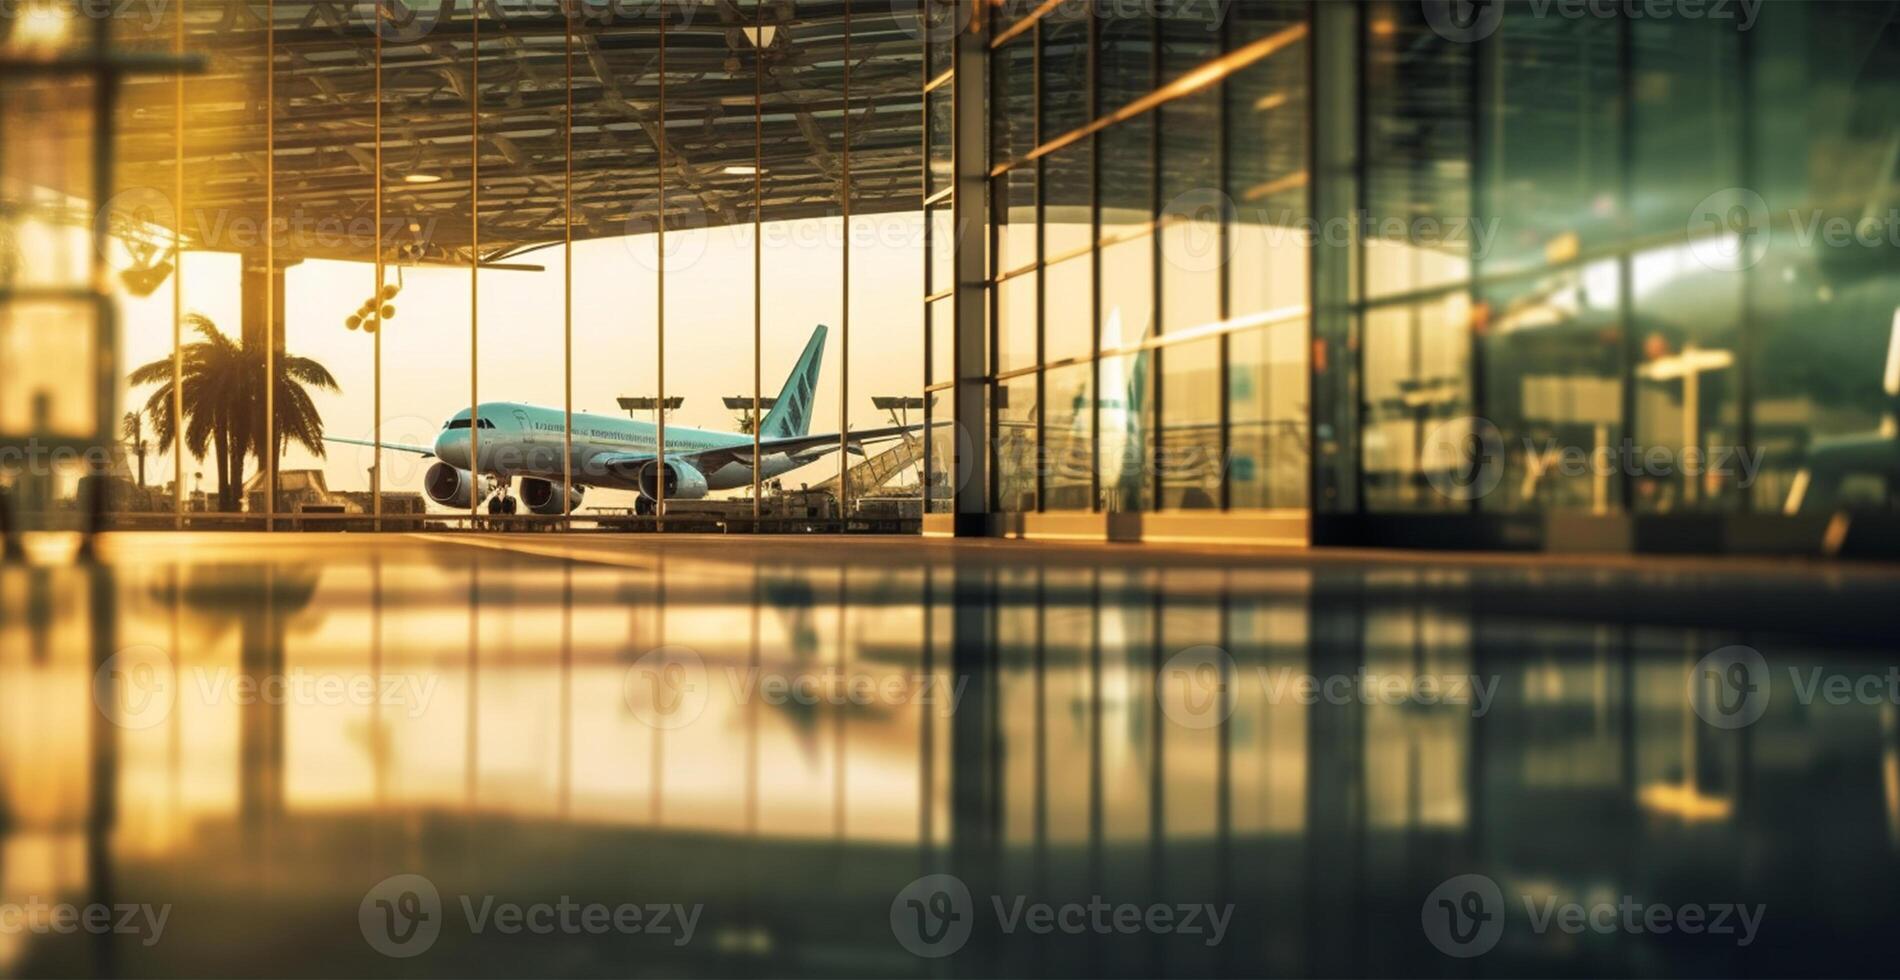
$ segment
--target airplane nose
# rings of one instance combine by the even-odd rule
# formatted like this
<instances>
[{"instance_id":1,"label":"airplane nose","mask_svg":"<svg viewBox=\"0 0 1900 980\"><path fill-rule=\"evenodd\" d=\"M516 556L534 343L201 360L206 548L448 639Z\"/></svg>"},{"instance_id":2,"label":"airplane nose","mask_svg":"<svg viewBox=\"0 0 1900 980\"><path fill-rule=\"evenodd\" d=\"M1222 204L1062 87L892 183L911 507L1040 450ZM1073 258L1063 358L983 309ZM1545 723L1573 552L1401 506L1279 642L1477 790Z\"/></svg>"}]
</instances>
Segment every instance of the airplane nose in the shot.
<instances>
[{"instance_id":1,"label":"airplane nose","mask_svg":"<svg viewBox=\"0 0 1900 980\"><path fill-rule=\"evenodd\" d=\"M453 430L448 430L439 434L434 445L435 455L441 461L462 469L468 469L466 434Z\"/></svg>"}]
</instances>

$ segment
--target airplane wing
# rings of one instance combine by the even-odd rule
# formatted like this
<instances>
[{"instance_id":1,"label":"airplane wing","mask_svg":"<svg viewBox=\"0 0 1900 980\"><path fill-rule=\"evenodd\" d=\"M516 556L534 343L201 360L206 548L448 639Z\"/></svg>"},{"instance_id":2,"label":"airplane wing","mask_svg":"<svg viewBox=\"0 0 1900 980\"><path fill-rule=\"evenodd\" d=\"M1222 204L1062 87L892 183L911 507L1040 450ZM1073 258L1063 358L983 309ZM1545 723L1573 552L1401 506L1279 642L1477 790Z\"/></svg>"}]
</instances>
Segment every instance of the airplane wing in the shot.
<instances>
[{"instance_id":1,"label":"airplane wing","mask_svg":"<svg viewBox=\"0 0 1900 980\"><path fill-rule=\"evenodd\" d=\"M814 449L827 451L836 448L842 441L838 433L761 440L760 454L783 453L796 456ZM883 441L902 437L914 431L921 431L923 425L909 425L854 431L849 434L849 445L852 452L862 452L862 443ZM740 445L741 460L749 462L751 456L751 446Z\"/></svg>"},{"instance_id":2,"label":"airplane wing","mask_svg":"<svg viewBox=\"0 0 1900 980\"><path fill-rule=\"evenodd\" d=\"M427 457L431 457L435 455L432 447L423 447L385 442L380 444L383 449L414 453ZM329 436L325 436L323 441L349 445L373 447L380 445L374 441L369 441Z\"/></svg>"},{"instance_id":3,"label":"airplane wing","mask_svg":"<svg viewBox=\"0 0 1900 980\"><path fill-rule=\"evenodd\" d=\"M667 453L669 459L685 462L705 473L711 473L731 463L751 464L753 447L749 442L735 445L687 453ZM786 454L796 456L815 450L837 449L841 441L838 433L761 439L759 446L760 455ZM639 468L655 459L655 453L614 453L601 453L588 460L586 469L610 474L634 486ZM861 444L898 438L922 429L921 424L855 431L849 436L852 452L862 452Z\"/></svg>"}]
</instances>

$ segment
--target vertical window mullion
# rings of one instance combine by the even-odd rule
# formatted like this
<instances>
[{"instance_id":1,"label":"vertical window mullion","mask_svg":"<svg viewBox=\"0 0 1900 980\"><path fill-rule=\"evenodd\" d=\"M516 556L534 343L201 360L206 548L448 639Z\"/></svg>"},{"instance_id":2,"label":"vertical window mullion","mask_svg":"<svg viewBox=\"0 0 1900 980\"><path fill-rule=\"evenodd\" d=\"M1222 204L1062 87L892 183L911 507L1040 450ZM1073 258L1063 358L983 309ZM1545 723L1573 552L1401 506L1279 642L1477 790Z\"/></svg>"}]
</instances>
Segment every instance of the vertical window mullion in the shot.
<instances>
[{"instance_id":1,"label":"vertical window mullion","mask_svg":"<svg viewBox=\"0 0 1900 980\"><path fill-rule=\"evenodd\" d=\"M1101 336L1100 321L1101 293L1101 174L1103 138L1098 132L1087 137L1090 148L1089 188L1090 246L1089 328L1091 333L1090 382L1090 432L1091 512L1103 512L1100 455L1101 445L1100 407L1102 396L1100 381ZM1088 19L1088 31L1086 83L1086 118L1092 124L1099 110L1100 60L1101 31L1099 19L1091 15Z\"/></svg>"},{"instance_id":2,"label":"vertical window mullion","mask_svg":"<svg viewBox=\"0 0 1900 980\"><path fill-rule=\"evenodd\" d=\"M1048 409L1046 378L1046 277L1045 273L1046 173L1045 158L1039 158L1030 165L1034 168L1034 233L1035 269L1033 273L1036 293L1035 313L1036 363L1036 435L1037 457L1035 461L1036 512L1046 512L1048 447L1046 417ZM1039 20L1031 29L1033 41L1033 99L1032 146L1041 146L1043 139L1043 27Z\"/></svg>"},{"instance_id":3,"label":"vertical window mullion","mask_svg":"<svg viewBox=\"0 0 1900 980\"><path fill-rule=\"evenodd\" d=\"M1164 117L1168 110L1165 106L1154 110L1154 120L1148 125L1150 173L1148 210L1150 263L1150 336L1158 336L1162 330L1163 288L1161 244L1162 234L1156 223L1161 206L1162 172L1162 134ZM1141 451L1143 463L1149 469L1147 481L1151 496L1150 509L1161 510L1163 490L1160 459L1165 447L1160 423L1164 396L1164 350L1156 347L1151 354L1149 405L1145 406L1146 418L1138 414L1136 423L1143 431ZM1162 78L1163 24L1159 16L1150 11L1150 72L1149 91L1159 90Z\"/></svg>"}]
</instances>

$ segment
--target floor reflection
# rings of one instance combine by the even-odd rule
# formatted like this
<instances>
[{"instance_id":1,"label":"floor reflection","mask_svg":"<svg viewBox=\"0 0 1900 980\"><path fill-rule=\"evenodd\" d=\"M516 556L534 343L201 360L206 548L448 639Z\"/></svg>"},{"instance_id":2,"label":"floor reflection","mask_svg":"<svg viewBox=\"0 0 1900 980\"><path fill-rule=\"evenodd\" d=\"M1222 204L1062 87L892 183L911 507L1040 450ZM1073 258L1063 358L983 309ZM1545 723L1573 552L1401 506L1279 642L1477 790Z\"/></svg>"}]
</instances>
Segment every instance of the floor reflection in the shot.
<instances>
[{"instance_id":1,"label":"floor reflection","mask_svg":"<svg viewBox=\"0 0 1900 980\"><path fill-rule=\"evenodd\" d=\"M878 975L1669 975L1886 973L1886 928L1900 908L1900 729L1885 609L1895 581L1881 570L1277 560L1118 550L940 547L905 542L504 546L400 538L298 542L152 536L114 541L103 565L0 566L0 971L10 975ZM1748 936L1690 926L1719 906L1764 910ZM579 906L644 908L640 926L591 931ZM1502 907L1484 906L1466 883L1435 891L1466 874L1495 885ZM1488 937L1459 911L1495 911L1502 932ZM915 881L953 874L968 902ZM505 909L526 907L529 925L509 931ZM1728 653L1759 651L1763 674ZM435 897L398 881L419 874Z\"/></svg>"}]
</instances>

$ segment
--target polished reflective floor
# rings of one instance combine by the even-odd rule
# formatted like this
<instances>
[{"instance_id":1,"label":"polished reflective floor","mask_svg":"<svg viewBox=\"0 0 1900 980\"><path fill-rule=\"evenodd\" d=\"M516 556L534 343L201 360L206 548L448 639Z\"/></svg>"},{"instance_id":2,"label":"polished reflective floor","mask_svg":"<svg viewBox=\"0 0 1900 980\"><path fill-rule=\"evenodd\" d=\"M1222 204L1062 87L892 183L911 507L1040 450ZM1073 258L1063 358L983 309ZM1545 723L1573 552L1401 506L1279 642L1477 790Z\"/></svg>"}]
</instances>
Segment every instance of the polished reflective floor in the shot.
<instances>
[{"instance_id":1,"label":"polished reflective floor","mask_svg":"<svg viewBox=\"0 0 1900 980\"><path fill-rule=\"evenodd\" d=\"M1720 561L1475 559L888 540L148 534L108 538L95 565L49 553L0 568L0 974L91 976L1690 976L1887 974L1900 898L1900 679L1894 629L1900 574L1885 567Z\"/></svg>"}]
</instances>

